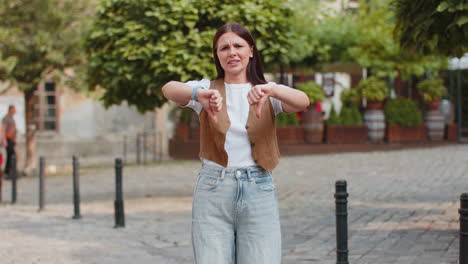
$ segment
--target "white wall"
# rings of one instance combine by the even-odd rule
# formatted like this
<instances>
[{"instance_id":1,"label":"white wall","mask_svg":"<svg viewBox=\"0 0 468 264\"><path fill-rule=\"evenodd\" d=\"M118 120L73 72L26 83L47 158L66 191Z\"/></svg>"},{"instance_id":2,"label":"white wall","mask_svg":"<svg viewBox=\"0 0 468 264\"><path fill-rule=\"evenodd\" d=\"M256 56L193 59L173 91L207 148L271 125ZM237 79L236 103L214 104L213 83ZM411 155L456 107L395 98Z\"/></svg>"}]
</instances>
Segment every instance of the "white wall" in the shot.
<instances>
[{"instance_id":1,"label":"white wall","mask_svg":"<svg viewBox=\"0 0 468 264\"><path fill-rule=\"evenodd\" d=\"M322 104L322 108L325 113L326 118L328 118L331 108L333 103L335 110L338 114L341 109L342 105L340 98L341 92L345 90L350 89L351 85L351 76L347 73L341 73L335 73L334 79L335 81L334 89L334 93L332 97L327 97ZM315 79L318 84L322 84L322 73L315 73Z\"/></svg>"}]
</instances>

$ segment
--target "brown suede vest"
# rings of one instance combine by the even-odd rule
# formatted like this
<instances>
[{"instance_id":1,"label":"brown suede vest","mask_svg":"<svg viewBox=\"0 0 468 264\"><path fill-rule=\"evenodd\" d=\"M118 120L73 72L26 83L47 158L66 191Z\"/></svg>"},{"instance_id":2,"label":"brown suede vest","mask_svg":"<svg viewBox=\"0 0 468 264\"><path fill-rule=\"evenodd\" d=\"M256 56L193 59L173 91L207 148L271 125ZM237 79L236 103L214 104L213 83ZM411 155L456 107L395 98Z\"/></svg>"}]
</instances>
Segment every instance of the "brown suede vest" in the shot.
<instances>
[{"instance_id":1,"label":"brown suede vest","mask_svg":"<svg viewBox=\"0 0 468 264\"><path fill-rule=\"evenodd\" d=\"M256 110L256 105L250 105L248 119L246 127L251 145L252 156L257 165L270 172L275 168L279 161L280 154L277 141L275 123L275 114L269 98L262 108L261 118L257 118L255 114ZM223 106L220 112L215 113L218 120L217 124L213 122L206 111L202 109L200 115L200 157L213 161L225 167L228 165L228 155L224 148L226 136L230 123L229 117L227 113L226 99L226 90L223 79L218 79L211 82L210 89L217 89L223 98Z\"/></svg>"}]
</instances>

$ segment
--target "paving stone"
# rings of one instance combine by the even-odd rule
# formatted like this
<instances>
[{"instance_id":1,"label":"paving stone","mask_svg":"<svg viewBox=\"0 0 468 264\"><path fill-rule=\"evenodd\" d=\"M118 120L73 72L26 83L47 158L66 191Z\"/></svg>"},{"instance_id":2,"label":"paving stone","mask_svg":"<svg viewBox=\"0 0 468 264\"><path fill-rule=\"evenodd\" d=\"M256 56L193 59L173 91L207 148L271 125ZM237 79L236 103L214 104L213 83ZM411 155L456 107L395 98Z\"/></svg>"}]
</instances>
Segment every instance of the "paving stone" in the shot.
<instances>
[{"instance_id":1,"label":"paving stone","mask_svg":"<svg viewBox=\"0 0 468 264\"><path fill-rule=\"evenodd\" d=\"M283 264L336 264L334 184L336 180L347 179L349 196L348 219L350 263L362 264L371 263L425 264L458 263L458 211L460 194L468 191L468 145L454 145L445 147L379 152L333 154L285 157L273 174L277 186L282 227L283 255ZM114 177L113 168L82 168L81 175L82 220L71 220L73 211L71 179L69 175L46 176L46 211L37 213L37 177L20 178L17 204L0 203L0 237L9 239L0 239L0 258L3 263L46 263L50 264L99 263L148 263L177 264L194 263L190 237L192 193L200 165L199 161L171 161L166 163L143 166L125 166L124 171L124 192L126 216L126 227L122 229L113 229ZM9 182L3 183L3 198L11 197Z\"/></svg>"}]
</instances>

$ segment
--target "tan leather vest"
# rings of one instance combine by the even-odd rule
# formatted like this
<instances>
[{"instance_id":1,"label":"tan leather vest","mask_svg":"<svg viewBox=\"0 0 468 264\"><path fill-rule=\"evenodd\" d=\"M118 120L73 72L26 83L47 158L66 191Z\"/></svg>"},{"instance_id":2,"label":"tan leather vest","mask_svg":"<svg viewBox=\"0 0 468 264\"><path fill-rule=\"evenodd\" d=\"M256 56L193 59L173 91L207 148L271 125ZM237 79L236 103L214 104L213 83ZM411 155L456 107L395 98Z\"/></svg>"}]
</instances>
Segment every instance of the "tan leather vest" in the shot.
<instances>
[{"instance_id":1,"label":"tan leather vest","mask_svg":"<svg viewBox=\"0 0 468 264\"><path fill-rule=\"evenodd\" d=\"M257 105L250 105L248 119L246 127L251 145L252 156L255 162L264 169L270 172L275 168L279 161L280 154L277 141L275 123L275 114L270 100L268 99L262 109L261 117L257 118L255 114ZM228 155L224 148L226 136L230 123L229 117L227 113L226 99L226 90L223 79L218 79L211 82L210 89L217 89L223 98L223 106L220 112L215 113L218 120L217 124L213 122L206 111L203 108L200 113L200 157L213 161L225 167L228 165Z\"/></svg>"}]
</instances>

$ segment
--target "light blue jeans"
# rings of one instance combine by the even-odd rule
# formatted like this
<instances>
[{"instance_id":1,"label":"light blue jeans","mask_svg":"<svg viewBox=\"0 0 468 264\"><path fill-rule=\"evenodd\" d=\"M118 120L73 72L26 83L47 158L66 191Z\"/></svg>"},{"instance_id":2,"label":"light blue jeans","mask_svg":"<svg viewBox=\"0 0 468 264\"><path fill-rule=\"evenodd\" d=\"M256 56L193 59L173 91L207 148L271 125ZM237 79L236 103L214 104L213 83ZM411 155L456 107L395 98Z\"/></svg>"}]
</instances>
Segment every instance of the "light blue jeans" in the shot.
<instances>
[{"instance_id":1,"label":"light blue jeans","mask_svg":"<svg viewBox=\"0 0 468 264\"><path fill-rule=\"evenodd\" d=\"M222 169L207 165L203 165L200 172L194 194L192 216L192 238L195 260L195 264L281 264L281 237L277 197L271 174L258 166L236 169Z\"/></svg>"}]
</instances>

